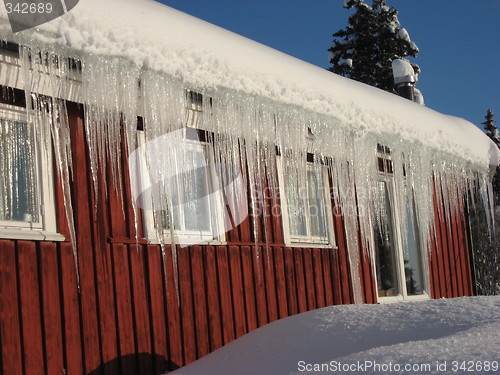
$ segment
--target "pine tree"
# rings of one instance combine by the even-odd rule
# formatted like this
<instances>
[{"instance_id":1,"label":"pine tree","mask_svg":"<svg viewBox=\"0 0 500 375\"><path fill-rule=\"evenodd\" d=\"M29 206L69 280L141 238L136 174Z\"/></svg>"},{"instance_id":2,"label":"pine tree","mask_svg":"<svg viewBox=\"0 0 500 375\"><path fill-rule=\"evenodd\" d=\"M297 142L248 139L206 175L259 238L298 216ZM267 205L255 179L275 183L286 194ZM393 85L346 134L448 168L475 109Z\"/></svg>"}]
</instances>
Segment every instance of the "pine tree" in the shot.
<instances>
[{"instance_id":1,"label":"pine tree","mask_svg":"<svg viewBox=\"0 0 500 375\"><path fill-rule=\"evenodd\" d=\"M485 118L486 121L482 122L487 133L486 133L500 149L500 137L498 129L494 124L497 120L494 120L494 114L492 110L488 108Z\"/></svg>"},{"instance_id":2,"label":"pine tree","mask_svg":"<svg viewBox=\"0 0 500 375\"><path fill-rule=\"evenodd\" d=\"M498 128L495 125L496 120L494 120L494 114L492 110L488 108L485 118L486 121L482 122L486 131L487 136L496 144L499 149L500 147L500 136ZM497 169L492 181L494 198L496 206L500 206L500 165Z\"/></svg>"},{"instance_id":3,"label":"pine tree","mask_svg":"<svg viewBox=\"0 0 500 375\"><path fill-rule=\"evenodd\" d=\"M417 46L410 38L406 30L400 27L396 8L386 6L386 0L373 0L372 6L368 6L363 0L345 0L344 7L348 9L354 8L355 12L348 17L348 27L335 32L333 45L329 49L331 66L328 70L341 75L392 92L394 87L391 64L392 60L411 56L415 57L419 51ZM421 71L417 64L412 64L417 74Z\"/></svg>"},{"instance_id":4,"label":"pine tree","mask_svg":"<svg viewBox=\"0 0 500 375\"><path fill-rule=\"evenodd\" d=\"M487 215L485 209L482 204L477 203L469 208L469 213L473 248L475 277L478 293L487 295L500 294L500 253L497 246L500 242L500 167L497 167L492 183L493 187L494 208L493 213L495 226L492 231L486 219ZM500 149L500 139L498 130L495 125L494 114L489 108L483 124L487 134ZM475 192L474 201L480 202L479 192Z\"/></svg>"}]
</instances>

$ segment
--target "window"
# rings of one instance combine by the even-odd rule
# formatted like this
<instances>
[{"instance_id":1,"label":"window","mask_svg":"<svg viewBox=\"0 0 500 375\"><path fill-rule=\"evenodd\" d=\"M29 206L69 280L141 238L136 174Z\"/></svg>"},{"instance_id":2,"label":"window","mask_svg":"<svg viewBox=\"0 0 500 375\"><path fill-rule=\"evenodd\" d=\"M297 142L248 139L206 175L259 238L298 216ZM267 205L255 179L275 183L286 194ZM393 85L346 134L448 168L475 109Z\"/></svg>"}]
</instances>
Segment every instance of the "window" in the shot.
<instances>
[{"instance_id":1,"label":"window","mask_svg":"<svg viewBox=\"0 0 500 375\"><path fill-rule=\"evenodd\" d=\"M407 243L403 250L404 269L405 273L406 293L409 296L425 295L425 283L423 261L423 257L416 216L416 211L414 201L412 198L411 200L406 202L406 207Z\"/></svg>"},{"instance_id":2,"label":"window","mask_svg":"<svg viewBox=\"0 0 500 375\"><path fill-rule=\"evenodd\" d=\"M173 232L175 243L186 244L222 242L224 233L224 221L222 215L222 198L218 179L215 168L213 150L210 144L196 140L196 129L184 128L166 135L160 142L162 148L169 150L168 154L164 153L158 153L155 144L156 140L146 143L144 133L139 131L139 143L142 157L144 161L141 173L142 183L142 205L145 221L147 238L151 241L156 242L163 233L164 242L171 242Z\"/></svg>"},{"instance_id":3,"label":"window","mask_svg":"<svg viewBox=\"0 0 500 375\"><path fill-rule=\"evenodd\" d=\"M144 212L146 236L149 240L154 242L159 240L181 244L220 243L224 241L225 227L225 214L223 210L223 200L220 180L216 173L213 147L206 140L208 134L198 129L203 122L203 101L206 99L208 104L212 103L211 98L205 98L198 92L186 90L186 115L184 128L165 134L146 142L143 128L138 131L139 152L134 157L142 160L137 163L142 171L137 171L135 166L130 174L135 173L143 180L138 183L141 197L140 204Z\"/></svg>"},{"instance_id":4,"label":"window","mask_svg":"<svg viewBox=\"0 0 500 375\"><path fill-rule=\"evenodd\" d=\"M190 170L183 173L172 176L171 181L170 192L172 195L172 215L167 209L162 211L162 222L163 228L169 230L172 224L175 230L185 233L195 233L207 236L212 234L210 220L211 214L209 192L211 190L210 171L210 165L207 146L186 142L186 160L190 167Z\"/></svg>"},{"instance_id":5,"label":"window","mask_svg":"<svg viewBox=\"0 0 500 375\"><path fill-rule=\"evenodd\" d=\"M329 196L327 172L325 168L308 162L306 172L292 166L283 166L282 160L278 160L279 180L283 218L285 233L285 240L288 245L311 247L332 247L334 237L332 231L333 226Z\"/></svg>"},{"instance_id":6,"label":"window","mask_svg":"<svg viewBox=\"0 0 500 375\"><path fill-rule=\"evenodd\" d=\"M412 196L404 202L396 202L396 188L393 178L392 163L389 152L385 150L383 155L379 155L379 180L376 184L374 195L375 214L376 218L374 226L375 257L378 297L387 302L398 300L421 298L427 298L426 290L427 286L424 274L424 255L421 249L419 229L417 224L415 203ZM395 209L400 204L404 205L404 212L400 217L395 213L402 211Z\"/></svg>"},{"instance_id":7,"label":"window","mask_svg":"<svg viewBox=\"0 0 500 375\"><path fill-rule=\"evenodd\" d=\"M55 240L63 240L64 236L55 233L56 229L52 178L52 162L50 151L44 150L41 145L45 143L38 139L31 122L28 119L24 108L1 104L0 110L0 238Z\"/></svg>"},{"instance_id":8,"label":"window","mask_svg":"<svg viewBox=\"0 0 500 375\"><path fill-rule=\"evenodd\" d=\"M187 116L186 121L186 126L196 128L202 123L203 109L203 95L194 91L186 91L186 99L187 105L186 112Z\"/></svg>"}]
</instances>

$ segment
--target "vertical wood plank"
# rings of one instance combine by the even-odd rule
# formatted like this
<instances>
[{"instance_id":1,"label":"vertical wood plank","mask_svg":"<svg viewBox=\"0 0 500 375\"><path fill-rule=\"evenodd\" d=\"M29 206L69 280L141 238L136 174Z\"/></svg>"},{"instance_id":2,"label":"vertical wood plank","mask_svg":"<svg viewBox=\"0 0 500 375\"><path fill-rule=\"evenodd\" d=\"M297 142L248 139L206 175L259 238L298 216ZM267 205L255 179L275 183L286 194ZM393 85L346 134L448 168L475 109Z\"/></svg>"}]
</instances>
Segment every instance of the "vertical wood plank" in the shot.
<instances>
[{"instance_id":1,"label":"vertical wood plank","mask_svg":"<svg viewBox=\"0 0 500 375\"><path fill-rule=\"evenodd\" d=\"M134 322L136 341L136 349L138 354L152 352L152 345L150 327L150 316L148 294L146 283L144 248L139 245L131 245L129 249L130 275L132 282ZM148 374L152 372L153 364L150 356L138 356L138 363L139 373L143 373Z\"/></svg>"},{"instance_id":2,"label":"vertical wood plank","mask_svg":"<svg viewBox=\"0 0 500 375\"><path fill-rule=\"evenodd\" d=\"M254 279L256 295L256 303L258 322L259 327L264 325L269 322L268 313L268 307L266 295L265 277L264 262L264 252L262 247L253 246L251 249L252 251L252 256L254 264Z\"/></svg>"},{"instance_id":3,"label":"vertical wood plank","mask_svg":"<svg viewBox=\"0 0 500 375\"><path fill-rule=\"evenodd\" d=\"M99 337L99 330L97 312L97 305L93 250L93 234L91 230L92 224L90 210L92 180L88 170L86 140L82 115L79 105L68 103L67 107L70 125L73 166L73 196L79 198L74 201L75 228L77 235L77 247L79 251L79 267L81 292L80 296L81 306L80 304L83 333L83 343L86 373L92 371L101 365L101 349Z\"/></svg>"},{"instance_id":4,"label":"vertical wood plank","mask_svg":"<svg viewBox=\"0 0 500 375\"><path fill-rule=\"evenodd\" d=\"M458 262L457 254L458 250L457 237L455 223L456 216L456 212L449 212L450 216L448 225L447 229L449 248L450 271L452 296L456 298L459 294L458 293L457 270L457 260Z\"/></svg>"},{"instance_id":5,"label":"vertical wood plank","mask_svg":"<svg viewBox=\"0 0 500 375\"><path fill-rule=\"evenodd\" d=\"M114 270L114 274L117 320L117 326L120 360L120 366L122 374L130 375L138 373L138 369L135 355L136 351L135 349L134 330L131 284L130 275L130 266L128 256L128 250L126 246L121 244L114 244L112 247ZM125 357L129 358L126 362Z\"/></svg>"},{"instance_id":6,"label":"vertical wood plank","mask_svg":"<svg viewBox=\"0 0 500 375\"><path fill-rule=\"evenodd\" d=\"M288 310L287 291L286 287L284 258L283 251L283 247L274 247L275 263L275 268L276 286L278 299L278 303L279 317L282 318L289 316Z\"/></svg>"},{"instance_id":7,"label":"vertical wood plank","mask_svg":"<svg viewBox=\"0 0 500 375\"><path fill-rule=\"evenodd\" d=\"M204 260L202 248L198 245L193 245L190 249L192 272L192 278L193 300L195 316L196 328L197 357L199 358L209 353L209 335L207 314L206 291L204 265Z\"/></svg>"},{"instance_id":8,"label":"vertical wood plank","mask_svg":"<svg viewBox=\"0 0 500 375\"><path fill-rule=\"evenodd\" d=\"M463 257L463 243L461 240L461 236L459 232L458 226L459 226L458 222L460 219L460 212L458 209L453 216L452 224L453 226L452 233L454 240L454 273L456 297L464 296L463 285L463 276L462 265L461 261Z\"/></svg>"},{"instance_id":9,"label":"vertical wood plank","mask_svg":"<svg viewBox=\"0 0 500 375\"><path fill-rule=\"evenodd\" d=\"M42 324L40 307L39 284L36 242L19 241L17 244L17 252L19 268L19 286L21 317L23 331L22 336L24 351L23 359L26 373L33 374L44 374L44 360L42 330Z\"/></svg>"},{"instance_id":10,"label":"vertical wood plank","mask_svg":"<svg viewBox=\"0 0 500 375\"><path fill-rule=\"evenodd\" d=\"M311 249L306 248L302 250L304 254L304 261L305 281L306 291L308 306L308 310L316 309L318 305L317 304L315 285L312 256Z\"/></svg>"},{"instance_id":11,"label":"vertical wood plank","mask_svg":"<svg viewBox=\"0 0 500 375\"><path fill-rule=\"evenodd\" d=\"M281 209L281 204L279 187L275 186L274 188L270 188L271 195L270 204L271 202L270 213L272 220L273 241L277 244L281 244L284 243L283 228L283 222L281 213L282 207Z\"/></svg>"},{"instance_id":12,"label":"vertical wood plank","mask_svg":"<svg viewBox=\"0 0 500 375\"><path fill-rule=\"evenodd\" d=\"M349 284L349 275L348 256L346 251L341 251L339 258L339 265L341 280L341 284L342 298L343 304L347 304L351 303ZM367 256L364 253L363 256Z\"/></svg>"},{"instance_id":13,"label":"vertical wood plank","mask_svg":"<svg viewBox=\"0 0 500 375\"><path fill-rule=\"evenodd\" d=\"M437 289L439 292L436 298L441 298L446 296L446 284L444 270L443 262L442 237L440 221L440 216L438 208L438 191L435 185L433 196L434 213L435 237L435 249L436 251L432 253L435 254L435 261L438 279L439 283Z\"/></svg>"},{"instance_id":14,"label":"vertical wood plank","mask_svg":"<svg viewBox=\"0 0 500 375\"><path fill-rule=\"evenodd\" d=\"M322 249L321 256L322 256L323 272L325 283L325 302L328 307L334 304L333 297L333 291L334 285L331 274L330 253L334 251L331 249Z\"/></svg>"},{"instance_id":15,"label":"vertical wood plank","mask_svg":"<svg viewBox=\"0 0 500 375\"><path fill-rule=\"evenodd\" d=\"M261 187L262 189L262 207L260 219L263 225L264 233L266 235L262 237L263 242L270 243L275 243L274 233L272 224L272 194L267 181L267 175L265 174L262 178L263 182Z\"/></svg>"},{"instance_id":16,"label":"vertical wood plank","mask_svg":"<svg viewBox=\"0 0 500 375\"><path fill-rule=\"evenodd\" d=\"M339 256L340 249L336 249L331 254L331 268L332 276L334 284L333 292L334 304L338 305L342 304L341 281L340 277ZM366 298L365 301L366 304Z\"/></svg>"},{"instance_id":17,"label":"vertical wood plank","mask_svg":"<svg viewBox=\"0 0 500 375\"><path fill-rule=\"evenodd\" d=\"M349 249L347 245L345 225L342 210L338 202L333 197L333 193L331 198L334 223L334 229L337 247L332 258L332 274L334 281L333 299L335 304L349 303L346 297L346 291L348 287L349 280L346 280L346 275L341 268L343 254L348 254ZM366 283L365 274L366 269L362 259L366 259L361 246L357 249L351 249L351 251L359 251L360 257L360 272L361 282L363 289L363 294L366 303L371 303L368 297L370 295L369 285ZM360 234L358 229L358 233L352 233L349 235L357 235L360 239ZM329 184L333 185L331 179Z\"/></svg>"},{"instance_id":18,"label":"vertical wood plank","mask_svg":"<svg viewBox=\"0 0 500 375\"><path fill-rule=\"evenodd\" d=\"M63 189L62 180L59 170L56 164L56 160L55 159L53 164L54 178L54 187L55 213L58 233L63 234L68 240L70 237L70 232L67 219Z\"/></svg>"},{"instance_id":19,"label":"vertical wood plank","mask_svg":"<svg viewBox=\"0 0 500 375\"><path fill-rule=\"evenodd\" d=\"M81 331L79 305L79 299L75 265L73 255L73 249L70 243L61 243L59 247L60 255L63 310L64 321L63 332L65 347L66 367L68 375L76 375L83 373L83 365L81 341Z\"/></svg>"},{"instance_id":20,"label":"vertical wood plank","mask_svg":"<svg viewBox=\"0 0 500 375\"><path fill-rule=\"evenodd\" d=\"M21 375L23 371L22 355L21 350L21 331L19 318L18 299L17 267L14 241L0 240L0 338L1 362L3 374Z\"/></svg>"},{"instance_id":21,"label":"vertical wood plank","mask_svg":"<svg viewBox=\"0 0 500 375\"><path fill-rule=\"evenodd\" d=\"M443 215L439 218L440 230L441 245L441 249L440 253L443 261L443 268L440 272L444 273L445 287L444 292L446 298L452 298L452 283L450 271L449 250L449 239L448 232L446 226L446 216L445 209L442 197L442 190L440 189L438 193L438 202L441 207Z\"/></svg>"},{"instance_id":22,"label":"vertical wood plank","mask_svg":"<svg viewBox=\"0 0 500 375\"><path fill-rule=\"evenodd\" d=\"M231 276L232 292L234 315L235 321L236 337L240 337L246 333L247 333L247 329L245 311L245 305L241 265L240 248L237 246L229 246L229 250L230 272Z\"/></svg>"},{"instance_id":23,"label":"vertical wood plank","mask_svg":"<svg viewBox=\"0 0 500 375\"><path fill-rule=\"evenodd\" d=\"M241 249L242 266L243 274L243 281L245 297L246 315L247 319L248 331L249 332L257 328L256 296L255 292L254 281L254 275L255 273L252 261L252 252L250 246L242 246Z\"/></svg>"},{"instance_id":24,"label":"vertical wood plank","mask_svg":"<svg viewBox=\"0 0 500 375\"><path fill-rule=\"evenodd\" d=\"M158 373L162 373L168 370L167 361L169 357L167 337L166 316L166 310L164 296L163 266L161 256L161 249L156 245L149 245L147 248L147 261L149 281L149 289L151 305L151 331L152 335L155 370Z\"/></svg>"},{"instance_id":25,"label":"vertical wood plank","mask_svg":"<svg viewBox=\"0 0 500 375\"><path fill-rule=\"evenodd\" d=\"M221 347L223 343L221 320L220 295L217 271L217 261L215 248L212 246L207 246L205 249L205 261L206 267L205 280L205 284L207 287L207 296L210 339L210 350L213 351Z\"/></svg>"},{"instance_id":26,"label":"vertical wood plank","mask_svg":"<svg viewBox=\"0 0 500 375\"><path fill-rule=\"evenodd\" d=\"M465 213L466 211L465 203L463 200L461 203L462 207L462 211L463 215L458 218L458 229L460 236L459 240L461 244L461 262L463 290L464 296L473 296L472 281L472 272L470 268L469 235L468 237L467 222L466 224L467 218Z\"/></svg>"},{"instance_id":27,"label":"vertical wood plank","mask_svg":"<svg viewBox=\"0 0 500 375\"><path fill-rule=\"evenodd\" d=\"M239 234L240 241L245 242L252 242L252 230L251 223L252 219L250 215L252 211L250 195L251 194L250 189L250 185L247 165L245 164L241 166L241 170L242 176L245 175L245 180L247 181L246 192L246 196L242 199L246 199L247 208L247 212L249 213L248 217L238 226Z\"/></svg>"},{"instance_id":28,"label":"vertical wood plank","mask_svg":"<svg viewBox=\"0 0 500 375\"><path fill-rule=\"evenodd\" d=\"M297 288L298 310L300 312L304 312L308 310L307 296L306 289L305 273L303 251L299 248L293 248L294 260L294 266L296 278Z\"/></svg>"},{"instance_id":29,"label":"vertical wood plank","mask_svg":"<svg viewBox=\"0 0 500 375\"><path fill-rule=\"evenodd\" d=\"M217 261L219 277L219 289L221 297L222 324L224 344L226 344L234 340L235 336L234 320L231 296L231 284L229 272L229 266L227 250L226 246L217 246Z\"/></svg>"},{"instance_id":30,"label":"vertical wood plank","mask_svg":"<svg viewBox=\"0 0 500 375\"><path fill-rule=\"evenodd\" d=\"M63 354L61 315L61 299L59 293L58 263L57 254L57 249L55 244L46 242L41 242L39 251L41 280L41 290L43 305L43 317L46 364L46 371L50 374L57 374L62 372L65 368Z\"/></svg>"},{"instance_id":31,"label":"vertical wood plank","mask_svg":"<svg viewBox=\"0 0 500 375\"><path fill-rule=\"evenodd\" d=\"M428 292L431 298L433 299L437 298L438 293L437 288L438 282L436 270L435 253L435 241L432 233L431 235L429 248L427 251L429 275L429 286L430 290Z\"/></svg>"},{"instance_id":32,"label":"vertical wood plank","mask_svg":"<svg viewBox=\"0 0 500 375\"><path fill-rule=\"evenodd\" d=\"M117 176L113 177L112 161L108 159L104 169L101 165L96 173L89 175L88 185L91 189L90 200L91 220L93 237L94 261L97 291L99 327L101 346L101 359L104 365L102 375L115 375L119 370L119 364L115 360L118 355L116 323L115 299L112 276L112 269L111 246L107 241L107 237L111 235L111 221L125 221L123 205L113 205L113 198L121 195L113 182L113 178L117 179L116 184L124 183ZM94 186L92 177L97 178L97 186ZM118 128L121 124L115 124Z\"/></svg>"},{"instance_id":33,"label":"vertical wood plank","mask_svg":"<svg viewBox=\"0 0 500 375\"><path fill-rule=\"evenodd\" d=\"M99 312L99 320L101 341L102 353L102 360L106 365L103 371L103 375L112 375L117 373L119 369L116 359L118 355L116 323L115 299L113 287L112 270L111 245L102 242L100 245L94 244L95 252L95 264L98 293L97 293ZM96 236L103 240L106 238L102 231L96 231Z\"/></svg>"},{"instance_id":34,"label":"vertical wood plank","mask_svg":"<svg viewBox=\"0 0 500 375\"><path fill-rule=\"evenodd\" d=\"M179 277L181 317L183 336L183 344L185 364L188 364L197 359L195 323L195 318L193 308L193 300L190 263L189 248L179 248L177 254L179 265Z\"/></svg>"},{"instance_id":35,"label":"vertical wood plank","mask_svg":"<svg viewBox=\"0 0 500 375\"><path fill-rule=\"evenodd\" d=\"M456 222L457 231L458 253L458 267L460 275L458 282L459 292L460 296L464 296L468 295L467 292L466 283L467 273L465 265L465 261L466 257L465 250L466 245L465 242L465 234L463 230L462 223L464 213L464 209L461 205L461 215L457 215Z\"/></svg>"},{"instance_id":36,"label":"vertical wood plank","mask_svg":"<svg viewBox=\"0 0 500 375\"><path fill-rule=\"evenodd\" d=\"M288 298L288 307L290 315L294 315L298 313L297 286L296 280L295 273L294 261L292 248L288 247L284 247L284 252L285 273L286 279L286 286Z\"/></svg>"},{"instance_id":37,"label":"vertical wood plank","mask_svg":"<svg viewBox=\"0 0 500 375\"><path fill-rule=\"evenodd\" d=\"M237 200L227 194L224 189L222 189L223 199L225 210L226 219L225 222L225 226L226 240L229 242L237 242L241 241L240 236L240 231L239 225L236 225L236 220L237 218L233 215L237 214L233 208L239 207Z\"/></svg>"},{"instance_id":38,"label":"vertical wood plank","mask_svg":"<svg viewBox=\"0 0 500 375\"><path fill-rule=\"evenodd\" d=\"M311 249L312 253L313 267L314 280L316 293L317 303L317 308L326 307L324 287L323 270L322 264L321 249L315 248Z\"/></svg>"},{"instance_id":39,"label":"vertical wood plank","mask_svg":"<svg viewBox=\"0 0 500 375\"><path fill-rule=\"evenodd\" d=\"M277 299L274 262L272 249L266 246L262 248L263 252L264 269L266 286L266 296L267 300L269 323L278 319L278 310Z\"/></svg>"},{"instance_id":40,"label":"vertical wood plank","mask_svg":"<svg viewBox=\"0 0 500 375\"><path fill-rule=\"evenodd\" d=\"M180 297L179 292L178 269L173 260L173 251L171 246L166 246L164 254L166 287L165 288L167 308L168 326L168 340L170 355L169 369L172 370L184 365L182 331L180 312Z\"/></svg>"}]
</instances>

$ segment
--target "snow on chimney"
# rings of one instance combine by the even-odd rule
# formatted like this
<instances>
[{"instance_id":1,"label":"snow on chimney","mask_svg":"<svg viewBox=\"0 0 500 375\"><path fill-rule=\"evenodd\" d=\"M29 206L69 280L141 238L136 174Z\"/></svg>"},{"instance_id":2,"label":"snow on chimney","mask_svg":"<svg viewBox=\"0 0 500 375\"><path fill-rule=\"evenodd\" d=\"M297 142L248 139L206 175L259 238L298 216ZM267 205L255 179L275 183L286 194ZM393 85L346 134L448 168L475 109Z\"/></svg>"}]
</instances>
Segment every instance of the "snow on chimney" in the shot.
<instances>
[{"instance_id":1,"label":"snow on chimney","mask_svg":"<svg viewBox=\"0 0 500 375\"><path fill-rule=\"evenodd\" d=\"M415 97L414 86L417 79L413 68L409 62L401 59L396 59L392 61L392 67L394 79L395 84L398 95L406 98L412 101L415 101Z\"/></svg>"}]
</instances>

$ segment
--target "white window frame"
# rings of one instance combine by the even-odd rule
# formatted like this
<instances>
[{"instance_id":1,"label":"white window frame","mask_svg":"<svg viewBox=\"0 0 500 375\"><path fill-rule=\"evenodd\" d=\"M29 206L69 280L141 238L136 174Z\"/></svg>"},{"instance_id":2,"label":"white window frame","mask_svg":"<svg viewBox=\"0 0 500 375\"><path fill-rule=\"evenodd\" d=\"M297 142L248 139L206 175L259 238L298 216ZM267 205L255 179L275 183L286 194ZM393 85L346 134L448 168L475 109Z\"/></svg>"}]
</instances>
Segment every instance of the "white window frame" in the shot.
<instances>
[{"instance_id":1,"label":"white window frame","mask_svg":"<svg viewBox=\"0 0 500 375\"><path fill-rule=\"evenodd\" d=\"M321 167L323 183L323 202L325 209L325 223L326 237L302 236L293 235L291 234L286 193L283 163L282 157L278 155L277 159L278 181L280 197L285 244L290 247L317 248L330 248L337 249L335 238L331 203L330 199L329 190L328 169L323 166ZM317 170L312 163L307 162L307 169L317 171ZM310 232L309 221L308 219L306 222L307 231Z\"/></svg>"},{"instance_id":2,"label":"white window frame","mask_svg":"<svg viewBox=\"0 0 500 375\"><path fill-rule=\"evenodd\" d=\"M57 224L55 207L54 181L52 148L44 150L43 144L51 145L50 140L43 140L37 139L37 132L33 129L35 140L35 166L37 177L38 192L39 216L39 222L35 223L18 221L0 220L0 238L5 239L35 240L56 241L61 241L65 240L65 236L57 233ZM32 119L28 118L25 108L6 104L0 104L0 117L5 119L33 124Z\"/></svg>"},{"instance_id":3,"label":"white window frame","mask_svg":"<svg viewBox=\"0 0 500 375\"><path fill-rule=\"evenodd\" d=\"M186 144L195 149L199 150L202 148L203 153L208 159L209 170L208 183L212 186L209 186L209 190L215 192L209 195L209 215L210 231L199 231L176 229L173 230L175 238L172 242L171 229L164 229L163 234L163 243L168 244L174 243L184 245L194 244L217 245L225 245L225 232L223 210L223 198L219 180L216 172L214 160L213 148L208 142L192 141L185 139ZM144 225L145 236L149 243L159 243L159 233L155 226L155 218L154 211L150 209L142 210ZM152 207L151 197L146 195L142 197L142 207ZM138 146L140 147L146 143L144 131L138 131ZM150 185L149 174L145 171L141 171L141 176L144 180L145 184ZM145 154L142 154L144 160L147 160Z\"/></svg>"},{"instance_id":4,"label":"white window frame","mask_svg":"<svg viewBox=\"0 0 500 375\"><path fill-rule=\"evenodd\" d=\"M392 220L391 225L394 239L394 253L396 270L396 281L399 293L395 296L378 296L378 279L377 275L376 264L374 264L375 283L378 303L390 303L416 301L429 300L430 296L428 292L430 288L427 251L420 247L420 259L422 268L423 288L423 293L419 295L408 295L406 287L406 277L404 269L404 259L403 242L400 227L401 219L395 207L399 207L399 202L397 198L396 189L392 173L378 171L378 181L385 182L387 187ZM420 242L421 237L420 233L416 233ZM374 253L372 258L376 263L376 257ZM412 209L416 209L412 202ZM387 159L387 155L384 155L383 158ZM374 239L374 230L372 234Z\"/></svg>"}]
</instances>

